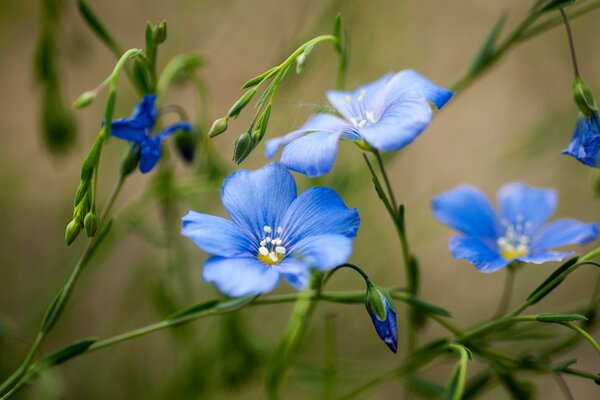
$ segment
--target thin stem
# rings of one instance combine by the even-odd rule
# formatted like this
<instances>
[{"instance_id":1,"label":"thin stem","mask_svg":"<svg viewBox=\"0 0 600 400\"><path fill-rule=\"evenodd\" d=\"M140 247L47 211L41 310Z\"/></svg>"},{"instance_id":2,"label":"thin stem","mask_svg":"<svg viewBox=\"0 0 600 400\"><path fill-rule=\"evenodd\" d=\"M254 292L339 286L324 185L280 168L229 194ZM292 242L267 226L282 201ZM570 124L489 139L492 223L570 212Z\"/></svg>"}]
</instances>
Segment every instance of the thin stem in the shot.
<instances>
[{"instance_id":1,"label":"thin stem","mask_svg":"<svg viewBox=\"0 0 600 400\"><path fill-rule=\"evenodd\" d=\"M504 314L505 314L510 304L510 300L513 292L516 273L516 268L512 264L508 266L506 278L502 295L498 308L495 314L496 319Z\"/></svg>"},{"instance_id":2,"label":"thin stem","mask_svg":"<svg viewBox=\"0 0 600 400\"><path fill-rule=\"evenodd\" d=\"M599 355L600 353L600 344L598 344L590 334L580 327L575 324L571 322L566 322L564 323L559 323L562 325L567 327L571 329L577 333L583 338L589 342L594 348Z\"/></svg>"},{"instance_id":3,"label":"thin stem","mask_svg":"<svg viewBox=\"0 0 600 400\"><path fill-rule=\"evenodd\" d=\"M380 152L375 149L373 152L376 158L387 189L389 197L394 208L397 211L398 207L392 187L382 158Z\"/></svg>"},{"instance_id":4,"label":"thin stem","mask_svg":"<svg viewBox=\"0 0 600 400\"><path fill-rule=\"evenodd\" d=\"M574 398L566 382L560 373L554 373L553 376L556 382L564 396L567 400L574 400Z\"/></svg>"},{"instance_id":5,"label":"thin stem","mask_svg":"<svg viewBox=\"0 0 600 400\"><path fill-rule=\"evenodd\" d=\"M576 78L580 76L576 55L574 43L573 36L571 28L568 17L566 13L562 7L559 10L563 20L565 27L567 35L570 51L573 66L574 74Z\"/></svg>"}]
</instances>

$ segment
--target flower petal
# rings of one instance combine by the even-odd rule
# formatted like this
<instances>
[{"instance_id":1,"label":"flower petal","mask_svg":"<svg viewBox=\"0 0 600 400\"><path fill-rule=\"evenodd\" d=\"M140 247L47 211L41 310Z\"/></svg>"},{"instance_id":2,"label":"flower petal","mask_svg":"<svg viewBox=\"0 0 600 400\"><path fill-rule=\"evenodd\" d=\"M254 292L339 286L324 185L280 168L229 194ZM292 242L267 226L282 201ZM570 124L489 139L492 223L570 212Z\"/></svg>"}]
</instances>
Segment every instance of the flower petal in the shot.
<instances>
[{"instance_id":1,"label":"flower petal","mask_svg":"<svg viewBox=\"0 0 600 400\"><path fill-rule=\"evenodd\" d=\"M326 235L321 235L305 237L294 244L289 250L291 257L295 257L309 268L316 268L324 270L328 270L346 262L352 253L352 239L342 235L328 234Z\"/></svg>"},{"instance_id":2,"label":"flower petal","mask_svg":"<svg viewBox=\"0 0 600 400\"><path fill-rule=\"evenodd\" d=\"M292 286L299 290L305 289L310 282L311 274L311 268L305 263L292 257L286 257L277 267L284 279Z\"/></svg>"},{"instance_id":3,"label":"flower petal","mask_svg":"<svg viewBox=\"0 0 600 400\"><path fill-rule=\"evenodd\" d=\"M344 129L350 125L347 122L331 114L314 114L302 127L284 136L268 140L265 147L265 154L267 158L272 158L279 148L283 148L291 142L301 137L306 133L318 131L331 132L336 132Z\"/></svg>"},{"instance_id":4,"label":"flower petal","mask_svg":"<svg viewBox=\"0 0 600 400\"><path fill-rule=\"evenodd\" d=\"M263 294L272 290L277 286L279 279L279 273L276 269L266 265L255 258L228 258L216 256L208 259L203 268L202 276L205 281L215 284L220 291L229 296L234 297L238 297L253 294Z\"/></svg>"},{"instance_id":5,"label":"flower petal","mask_svg":"<svg viewBox=\"0 0 600 400\"><path fill-rule=\"evenodd\" d=\"M556 208L557 202L557 195L555 190L544 188L534 188L522 183L509 183L500 188L497 195L498 204L501 217L514 226L522 224L526 234L530 235L538 230L550 217Z\"/></svg>"},{"instance_id":6,"label":"flower petal","mask_svg":"<svg viewBox=\"0 0 600 400\"><path fill-rule=\"evenodd\" d=\"M584 164L595 168L599 166L600 160L600 118L595 110L590 118L587 117L582 114L580 114L577 120L575 129L570 143L567 149L561 153L572 156Z\"/></svg>"},{"instance_id":7,"label":"flower petal","mask_svg":"<svg viewBox=\"0 0 600 400\"><path fill-rule=\"evenodd\" d=\"M495 243L499 230L499 224L493 208L488 199L477 189L468 185L460 185L454 189L432 199L432 209L435 216L439 221L468 236L471 236L491 243Z\"/></svg>"},{"instance_id":8,"label":"flower petal","mask_svg":"<svg viewBox=\"0 0 600 400\"><path fill-rule=\"evenodd\" d=\"M301 173L310 177L317 177L329 172L333 166L337 154L338 144L339 140L343 133L342 131L332 132L319 131L310 133L291 142L285 146L282 152L280 160L288 169Z\"/></svg>"},{"instance_id":9,"label":"flower petal","mask_svg":"<svg viewBox=\"0 0 600 400\"><path fill-rule=\"evenodd\" d=\"M588 224L572 219L559 219L545 226L532 237L531 252L541 251L558 247L575 244L584 245L594 240L598 237L599 231L598 225L594 223Z\"/></svg>"},{"instance_id":10,"label":"flower petal","mask_svg":"<svg viewBox=\"0 0 600 400\"><path fill-rule=\"evenodd\" d=\"M140 161L139 169L142 173L146 173L152 170L157 163L160 159L161 155L161 143L156 136L155 138L148 139L141 142Z\"/></svg>"},{"instance_id":11,"label":"flower petal","mask_svg":"<svg viewBox=\"0 0 600 400\"><path fill-rule=\"evenodd\" d=\"M574 255L574 252L558 252L540 251L542 252L533 253L526 256L516 258L515 260L518 261L537 264L542 264L546 262L560 261L567 257Z\"/></svg>"},{"instance_id":12,"label":"flower petal","mask_svg":"<svg viewBox=\"0 0 600 400\"><path fill-rule=\"evenodd\" d=\"M371 125L359 129L359 133L369 144L377 149L385 151L395 151L411 143L419 134L425 130L431 121L433 113L430 106L424 97L411 95L407 95L396 100L385 109L377 121Z\"/></svg>"},{"instance_id":13,"label":"flower petal","mask_svg":"<svg viewBox=\"0 0 600 400\"><path fill-rule=\"evenodd\" d=\"M156 95L145 95L137 105L130 117L114 120L111 124L111 135L122 139L142 144L141 143L146 140L155 123L157 112L155 105Z\"/></svg>"},{"instance_id":14,"label":"flower petal","mask_svg":"<svg viewBox=\"0 0 600 400\"><path fill-rule=\"evenodd\" d=\"M313 187L302 193L289 207L283 219L282 225L283 229L282 239L285 246L294 246L302 239L310 236L330 234L355 237L360 224L360 218L356 209L351 209L347 207L337 193L332 189L321 187Z\"/></svg>"},{"instance_id":15,"label":"flower petal","mask_svg":"<svg viewBox=\"0 0 600 400\"><path fill-rule=\"evenodd\" d=\"M426 78L415 71L411 70L404 70L394 75L387 86L388 94L388 101L392 101L399 97L403 97L408 93L413 93L417 95L422 96L434 103L439 110L452 98L454 92L438 86Z\"/></svg>"},{"instance_id":16,"label":"flower petal","mask_svg":"<svg viewBox=\"0 0 600 400\"><path fill-rule=\"evenodd\" d=\"M353 91L328 91L326 94L329 101L336 109L339 113L349 120L363 114L363 110L370 110L375 111L381 109L385 99L384 95L386 86L394 75L389 73L375 81L359 87Z\"/></svg>"},{"instance_id":17,"label":"flower petal","mask_svg":"<svg viewBox=\"0 0 600 400\"><path fill-rule=\"evenodd\" d=\"M190 211L182 218L182 235L189 237L198 247L210 254L227 257L235 257L250 256L256 252L253 245L248 238L235 223L226 219L210 215Z\"/></svg>"},{"instance_id":18,"label":"flower petal","mask_svg":"<svg viewBox=\"0 0 600 400\"><path fill-rule=\"evenodd\" d=\"M471 263L481 272L489 273L494 272L507 266L511 261L507 260L500 256L497 252L493 250L480 240L473 238L458 236L453 236L449 242L449 248L454 258L459 259L465 259Z\"/></svg>"},{"instance_id":19,"label":"flower petal","mask_svg":"<svg viewBox=\"0 0 600 400\"><path fill-rule=\"evenodd\" d=\"M181 122L176 123L166 128L157 135L158 140L162 142L164 139L180 130L184 131L189 132L192 130L190 123L185 121L181 121Z\"/></svg>"},{"instance_id":20,"label":"flower petal","mask_svg":"<svg viewBox=\"0 0 600 400\"><path fill-rule=\"evenodd\" d=\"M259 240L264 235L263 227L268 226L274 229L281 224L284 215L289 206L296 197L296 185L291 174L280 163L271 163L255 171L239 170L229 175L224 181L221 195L223 205L231 217L245 232L248 236Z\"/></svg>"}]
</instances>

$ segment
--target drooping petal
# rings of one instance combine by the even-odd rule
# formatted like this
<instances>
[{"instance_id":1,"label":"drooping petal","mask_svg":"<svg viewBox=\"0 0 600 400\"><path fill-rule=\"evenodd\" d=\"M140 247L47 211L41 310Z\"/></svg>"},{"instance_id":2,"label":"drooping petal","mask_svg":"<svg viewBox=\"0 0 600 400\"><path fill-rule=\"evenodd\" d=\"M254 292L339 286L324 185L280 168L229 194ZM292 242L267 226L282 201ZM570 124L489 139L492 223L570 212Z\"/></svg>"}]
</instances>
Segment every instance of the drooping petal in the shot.
<instances>
[{"instance_id":1,"label":"drooping petal","mask_svg":"<svg viewBox=\"0 0 600 400\"><path fill-rule=\"evenodd\" d=\"M499 230L499 224L493 208L488 199L477 189L468 185L460 185L454 189L432 199L432 207L433 213L439 221L468 236L471 236L491 243L495 243Z\"/></svg>"},{"instance_id":2,"label":"drooping petal","mask_svg":"<svg viewBox=\"0 0 600 400\"><path fill-rule=\"evenodd\" d=\"M284 215L289 206L296 197L296 184L291 174L280 163L271 163L255 171L239 170L229 175L224 181L221 195L223 205L231 217L250 237L259 238L264 234L263 227L268 226L274 229L280 225Z\"/></svg>"},{"instance_id":3,"label":"drooping petal","mask_svg":"<svg viewBox=\"0 0 600 400\"><path fill-rule=\"evenodd\" d=\"M287 135L268 140L265 147L265 154L267 158L272 158L279 148L283 148L291 142L301 137L307 133L319 131L326 132L334 132L341 131L348 127L348 123L340 118L330 114L322 114L313 115L304 125L302 125L299 129L287 134Z\"/></svg>"},{"instance_id":4,"label":"drooping petal","mask_svg":"<svg viewBox=\"0 0 600 400\"><path fill-rule=\"evenodd\" d=\"M152 170L157 163L160 159L161 155L161 144L160 140L156 137L141 141L140 164L139 168L142 173L146 173Z\"/></svg>"},{"instance_id":5,"label":"drooping petal","mask_svg":"<svg viewBox=\"0 0 600 400\"><path fill-rule=\"evenodd\" d=\"M386 108L376 122L368 126L358 129L361 136L372 146L377 149L385 151L395 151L411 143L419 134L425 130L431 121L433 113L430 106L424 97L408 95L396 100Z\"/></svg>"},{"instance_id":6,"label":"drooping petal","mask_svg":"<svg viewBox=\"0 0 600 400\"><path fill-rule=\"evenodd\" d=\"M353 91L328 91L326 94L329 101L336 109L343 116L349 121L363 114L365 110L377 110L381 109L385 99L384 95L386 86L393 76L393 74L389 73L375 81L359 87Z\"/></svg>"},{"instance_id":7,"label":"drooping petal","mask_svg":"<svg viewBox=\"0 0 600 400\"><path fill-rule=\"evenodd\" d=\"M182 218L182 235L189 237L198 247L210 254L226 257L235 257L250 256L256 253L255 246L236 224L226 219L210 215L190 211Z\"/></svg>"},{"instance_id":8,"label":"drooping petal","mask_svg":"<svg viewBox=\"0 0 600 400\"><path fill-rule=\"evenodd\" d=\"M598 168L600 161L600 117L595 110L589 118L580 113L577 120L575 129L569 146L562 153L572 156L584 164L591 167Z\"/></svg>"},{"instance_id":9,"label":"drooping petal","mask_svg":"<svg viewBox=\"0 0 600 400\"><path fill-rule=\"evenodd\" d=\"M181 122L176 123L166 128L157 135L158 140L162 142L164 140L169 136L175 133L180 130L184 131L189 132L192 130L190 123L185 121L181 121Z\"/></svg>"},{"instance_id":10,"label":"drooping petal","mask_svg":"<svg viewBox=\"0 0 600 400\"><path fill-rule=\"evenodd\" d=\"M532 253L526 256L518 257L514 260L518 261L537 264L542 264L546 262L561 261L565 258L574 255L574 252L561 252L539 251L541 252Z\"/></svg>"},{"instance_id":11,"label":"drooping petal","mask_svg":"<svg viewBox=\"0 0 600 400\"><path fill-rule=\"evenodd\" d=\"M494 272L507 266L511 261L505 259L483 242L474 238L458 236L451 237L449 244L449 248L454 258L459 259L465 259L471 263L481 272L489 273Z\"/></svg>"},{"instance_id":12,"label":"drooping petal","mask_svg":"<svg viewBox=\"0 0 600 400\"><path fill-rule=\"evenodd\" d=\"M310 282L311 274L311 267L304 262L293 257L287 257L276 266L284 279L292 286L299 290L305 289Z\"/></svg>"},{"instance_id":13,"label":"drooping petal","mask_svg":"<svg viewBox=\"0 0 600 400\"><path fill-rule=\"evenodd\" d=\"M394 75L387 86L387 95L388 101L393 101L400 97L404 97L408 93L413 93L417 95L422 96L434 103L439 110L452 98L454 92L438 86L428 79L413 70L404 70Z\"/></svg>"},{"instance_id":14,"label":"drooping petal","mask_svg":"<svg viewBox=\"0 0 600 400\"><path fill-rule=\"evenodd\" d=\"M255 258L250 257L238 258L229 258L217 256L208 259L203 268L202 276L205 281L215 284L220 291L229 296L234 297L238 297L253 294L261 294L266 293L272 290L277 286L279 279L279 273L276 269L266 265Z\"/></svg>"},{"instance_id":15,"label":"drooping petal","mask_svg":"<svg viewBox=\"0 0 600 400\"><path fill-rule=\"evenodd\" d=\"M571 219L560 219L550 223L537 232L532 239L531 246L531 252L541 251L558 247L575 244L584 245L596 239L599 233L599 228L597 224L593 223L589 224Z\"/></svg>"},{"instance_id":16,"label":"drooping petal","mask_svg":"<svg viewBox=\"0 0 600 400\"><path fill-rule=\"evenodd\" d=\"M146 140L154 125L157 113L155 106L156 95L145 95L136 107L130 117L119 119L112 121L110 134L121 139L130 141L141 144Z\"/></svg>"},{"instance_id":17,"label":"drooping petal","mask_svg":"<svg viewBox=\"0 0 600 400\"><path fill-rule=\"evenodd\" d=\"M290 256L302 261L308 268L316 268L324 270L328 270L346 262L352 253L352 239L346 236L331 234L320 235L304 237L289 248Z\"/></svg>"},{"instance_id":18,"label":"drooping petal","mask_svg":"<svg viewBox=\"0 0 600 400\"><path fill-rule=\"evenodd\" d=\"M310 236L330 234L347 236L351 238L355 236L360 224L360 218L357 210L348 208L334 190L322 187L314 187L307 190L294 200L285 214L282 224L283 229L282 238L285 246L294 246L298 241Z\"/></svg>"},{"instance_id":19,"label":"drooping petal","mask_svg":"<svg viewBox=\"0 0 600 400\"><path fill-rule=\"evenodd\" d=\"M530 235L538 230L550 217L556 208L557 202L557 195L555 190L547 188L534 188L522 183L509 183L500 188L497 197L500 214L500 216L513 226L522 225L525 233Z\"/></svg>"},{"instance_id":20,"label":"drooping petal","mask_svg":"<svg viewBox=\"0 0 600 400\"><path fill-rule=\"evenodd\" d=\"M337 153L339 139L343 135L343 131L331 132L318 131L306 135L294 140L285 146L282 152L280 162L289 169L301 173L310 177L317 177L329 172L333 166Z\"/></svg>"}]
</instances>

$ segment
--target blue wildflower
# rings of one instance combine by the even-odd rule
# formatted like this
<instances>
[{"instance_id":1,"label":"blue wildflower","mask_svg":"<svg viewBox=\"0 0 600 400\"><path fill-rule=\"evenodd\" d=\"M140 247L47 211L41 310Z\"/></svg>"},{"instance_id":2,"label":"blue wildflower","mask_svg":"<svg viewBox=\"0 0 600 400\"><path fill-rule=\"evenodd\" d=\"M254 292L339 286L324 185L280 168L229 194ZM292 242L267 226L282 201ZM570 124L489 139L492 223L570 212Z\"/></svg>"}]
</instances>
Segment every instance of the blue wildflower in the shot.
<instances>
[{"instance_id":1,"label":"blue wildflower","mask_svg":"<svg viewBox=\"0 0 600 400\"><path fill-rule=\"evenodd\" d=\"M256 171L240 170L229 175L223 183L221 198L225 208L232 220L190 211L183 219L182 234L188 237L199 247L214 256L206 261L203 270L203 279L214 284L225 294L235 297L251 294L261 294L274 290L281 276L296 288L304 288L309 281L311 268L327 270L345 262L352 252L352 238L356 235L359 225L359 216L356 209L348 209L335 191L322 187L312 187L297 197L296 185L292 176L281 164L271 163Z\"/></svg>"},{"instance_id":2,"label":"blue wildflower","mask_svg":"<svg viewBox=\"0 0 600 400\"><path fill-rule=\"evenodd\" d=\"M287 168L313 177L322 175L330 171L335 160L339 140L343 139L356 143L362 148L386 151L395 151L411 143L430 124L433 114L429 100L440 110L449 100L454 93L436 85L413 70L405 70L395 74L387 74L378 80L352 91L330 91L326 93L330 102L340 114L342 118L329 114L315 114L301 128L282 137L269 140L266 145L266 156L271 159L282 146L281 161Z\"/></svg>"},{"instance_id":3,"label":"blue wildflower","mask_svg":"<svg viewBox=\"0 0 600 400\"><path fill-rule=\"evenodd\" d=\"M552 189L536 189L521 183L509 183L500 189L497 196L499 211L498 216L484 194L472 186L462 185L433 199L432 205L434 216L443 223L459 231L463 235L452 237L448 245L452 254L456 259L465 259L474 265L482 272L494 272L516 261L539 264L549 261L559 261L573 253L551 251L552 248L574 244L583 245L598 238L599 229L597 223L587 224L571 219L560 219L544 225L556 208L558 194Z\"/></svg>"},{"instance_id":4,"label":"blue wildflower","mask_svg":"<svg viewBox=\"0 0 600 400\"><path fill-rule=\"evenodd\" d=\"M191 132L191 125L185 121L174 124L166 128L157 135L152 136L152 132L157 118L157 110L155 106L156 95L145 95L135 108L130 117L114 120L111 125L111 135L134 143L140 146L140 172L146 173L153 169L161 157L161 145L163 140L180 130Z\"/></svg>"},{"instance_id":5,"label":"blue wildflower","mask_svg":"<svg viewBox=\"0 0 600 400\"><path fill-rule=\"evenodd\" d=\"M385 290L369 282L367 284L367 293L365 305L370 316L373 324L379 336L389 348L393 353L397 353L398 335L397 318L391 302Z\"/></svg>"},{"instance_id":6,"label":"blue wildflower","mask_svg":"<svg viewBox=\"0 0 600 400\"><path fill-rule=\"evenodd\" d=\"M588 117L581 113L577 120L575 129L570 143L567 149L562 152L575 158L585 165L596 168L599 167L600 159L600 118L597 111L593 110Z\"/></svg>"}]
</instances>

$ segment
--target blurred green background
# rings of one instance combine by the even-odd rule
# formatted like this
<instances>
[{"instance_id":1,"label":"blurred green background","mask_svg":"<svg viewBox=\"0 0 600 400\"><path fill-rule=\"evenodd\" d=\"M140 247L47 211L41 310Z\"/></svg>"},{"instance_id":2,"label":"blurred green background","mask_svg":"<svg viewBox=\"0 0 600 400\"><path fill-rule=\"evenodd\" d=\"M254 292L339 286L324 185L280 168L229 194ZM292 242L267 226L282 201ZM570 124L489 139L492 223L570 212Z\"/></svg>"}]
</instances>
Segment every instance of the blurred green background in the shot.
<instances>
[{"instance_id":1,"label":"blurred green background","mask_svg":"<svg viewBox=\"0 0 600 400\"><path fill-rule=\"evenodd\" d=\"M563 26L517 47L491 71L454 99L423 135L390 162L391 179L401 202L406 204L409 239L422 264L422 297L451 310L461 327L475 323L495 312L504 280L504 271L483 275L465 262L452 260L446 245L452 232L438 223L430 212L430 198L463 182L478 186L491 197L504 182L515 181L556 188L560 196L557 216L600 221L600 200L592 193L596 172L559 153L569 142L577 113L570 94L572 72ZM175 54L197 52L206 56L207 66L201 71L209 90L208 114L197 116L194 89L187 85L170 91L162 104L180 103L192 117L208 121L221 116L239 96L241 83L278 63L298 45L316 35L329 32L336 12L341 11L352 40L347 83L348 88L376 79L384 73L412 67L446 88L463 74L480 43L502 12L508 11L510 29L529 6L522 1L330 1L106 0L90 2L125 48L142 46L145 21L168 20L168 38L158 54L161 67ZM32 63L41 12L38 1L2 0L0 6L0 86L2 98L0 162L0 283L0 375L7 376L26 353L47 304L68 276L84 242L81 238L68 248L64 245L64 226L69 221L80 165L98 130L103 101L76 113L76 145L64 155L49 153L40 133L39 108L41 91L34 78ZM173 331L157 333L76 359L39 377L18 399L192 399L261 398L261 375L273 347L285 327L291 304L248 309L236 316L201 320ZM78 338L90 336L107 337L157 320L175 309L216 295L214 288L200 281L200 268L206 255L176 234L170 247L162 246L165 224L178 229L179 219L188 209L222 215L218 182L202 185L192 180L199 166L187 168L171 156L177 179L193 189L187 200L177 203L172 214L165 213L163 202L143 204L139 200L157 172L130 178L117 205L114 239L85 272L58 327L43 346L45 352ZM340 394L401 362L379 341L363 306L319 304L306 341L284 387L285 399L318 398L321 388L326 332L334 335L336 368L333 390ZM352 261L363 267L380 286L403 286L403 273L397 237L363 170L342 194L348 206L358 207L362 221ZM85 27L73 1L65 0L63 17L56 27L60 86L66 105L102 81L114 65L114 57ZM284 80L267 136L281 135L301 125L335 82L336 58L328 44L314 50L302 75ZM599 10L574 21L573 27L582 75L595 92L600 94ZM588 299L598 272L582 269L535 309L560 312ZM126 146L114 139L103 152L100 199L101 203L117 178L118 161ZM548 264L524 268L517 278L515 302L521 299L556 267ZM236 168L230 160L234 137L248 125L249 111L231 124L228 132L213 141L228 170ZM577 368L597 372L600 364L588 343L581 343L562 359L578 358ZM138 98L126 79L122 78L115 116L127 116ZM362 166L357 147L344 143L334 174ZM576 399L597 399L600 392L591 381L566 377ZM564 398L550 377L526 376L536 383L539 399ZM363 284L353 273L343 271L330 282L330 289L360 289ZM364 398L400 399L401 382L390 382ZM443 384L454 361L448 360L422 373ZM446 333L430 322L419 338L420 343ZM265 163L261 150L255 151L242 167L255 168ZM500 388L485 393L485 399L509 398ZM298 176L301 187L315 183ZM277 292L292 291L283 283ZM470 373L482 367L474 361Z\"/></svg>"}]
</instances>

